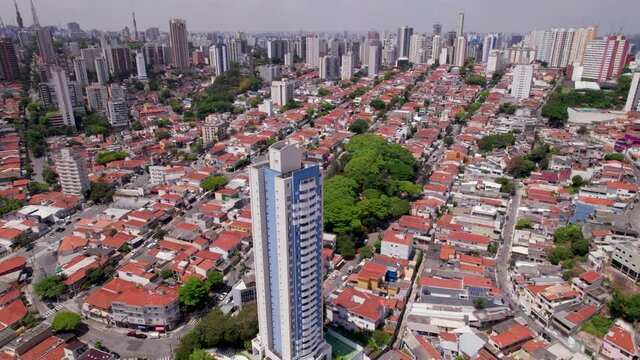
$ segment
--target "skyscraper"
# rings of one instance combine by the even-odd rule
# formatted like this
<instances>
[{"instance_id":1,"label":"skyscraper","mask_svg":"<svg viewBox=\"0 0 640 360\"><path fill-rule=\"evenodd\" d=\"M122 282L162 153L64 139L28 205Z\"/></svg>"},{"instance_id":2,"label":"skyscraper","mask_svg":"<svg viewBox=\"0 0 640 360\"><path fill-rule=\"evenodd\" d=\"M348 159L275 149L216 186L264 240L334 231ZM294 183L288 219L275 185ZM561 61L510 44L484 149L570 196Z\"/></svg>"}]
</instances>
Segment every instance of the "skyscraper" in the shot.
<instances>
[{"instance_id":1,"label":"skyscraper","mask_svg":"<svg viewBox=\"0 0 640 360\"><path fill-rule=\"evenodd\" d=\"M287 40L276 39L278 40L267 40L267 55L269 59L278 59L283 60L285 55L288 51L289 45Z\"/></svg>"},{"instance_id":2,"label":"skyscraper","mask_svg":"<svg viewBox=\"0 0 640 360\"><path fill-rule=\"evenodd\" d=\"M487 34L484 38L482 50L482 62L487 62L490 51L498 48L499 35L497 34Z\"/></svg>"},{"instance_id":3,"label":"skyscraper","mask_svg":"<svg viewBox=\"0 0 640 360\"><path fill-rule=\"evenodd\" d=\"M283 140L270 147L267 158L262 158L251 166L249 172L251 192L251 203L255 258L257 297L259 321L259 334L252 342L253 354L271 359L293 360L300 359L331 359L331 348L323 339L322 253L322 173L320 165L303 163L301 148L297 144Z\"/></svg>"},{"instance_id":4,"label":"skyscraper","mask_svg":"<svg viewBox=\"0 0 640 360\"><path fill-rule=\"evenodd\" d=\"M441 36L442 32L442 27L440 23L437 23L433 25L433 36Z\"/></svg>"},{"instance_id":5,"label":"skyscraper","mask_svg":"<svg viewBox=\"0 0 640 360\"><path fill-rule=\"evenodd\" d=\"M86 61L82 58L80 57L76 57L78 58L73 59L74 70L76 81L80 82L82 85L86 85L89 83L86 65Z\"/></svg>"},{"instance_id":6,"label":"skyscraper","mask_svg":"<svg viewBox=\"0 0 640 360\"><path fill-rule=\"evenodd\" d=\"M456 37L458 37L463 36L464 24L464 12L459 12L458 17L457 29L456 33Z\"/></svg>"},{"instance_id":7,"label":"skyscraper","mask_svg":"<svg viewBox=\"0 0 640 360\"><path fill-rule=\"evenodd\" d=\"M190 63L189 61L188 48L188 37L186 25L186 21L181 19L172 19L170 22L170 40L172 52L173 64L174 67L179 69L188 68Z\"/></svg>"},{"instance_id":8,"label":"skyscraper","mask_svg":"<svg viewBox=\"0 0 640 360\"><path fill-rule=\"evenodd\" d=\"M110 122L112 126L117 127L122 127L128 125L128 111L125 100L122 98L115 98L108 101L108 117Z\"/></svg>"},{"instance_id":9,"label":"skyscraper","mask_svg":"<svg viewBox=\"0 0 640 360\"><path fill-rule=\"evenodd\" d=\"M89 190L89 181L87 173L85 160L76 153L73 149L65 147L61 149L60 157L56 161L56 170L59 176L63 194L71 195L78 195L82 196L85 192Z\"/></svg>"},{"instance_id":10,"label":"skyscraper","mask_svg":"<svg viewBox=\"0 0 640 360\"><path fill-rule=\"evenodd\" d=\"M285 79L281 81L273 81L271 85L271 99L274 104L278 105L283 106L294 100L293 99L293 84Z\"/></svg>"},{"instance_id":11,"label":"skyscraper","mask_svg":"<svg viewBox=\"0 0 640 360\"><path fill-rule=\"evenodd\" d=\"M592 26L590 27L577 29L574 35L573 41L568 61L569 64L573 64L575 62L581 63L583 59L586 48L587 42L591 40L595 40L597 35L597 28Z\"/></svg>"},{"instance_id":12,"label":"skyscraper","mask_svg":"<svg viewBox=\"0 0 640 360\"><path fill-rule=\"evenodd\" d=\"M305 60L306 58L306 63L314 67L318 67L319 65L321 55L320 52L320 38L316 37L306 37L306 53Z\"/></svg>"},{"instance_id":13,"label":"skyscraper","mask_svg":"<svg viewBox=\"0 0 640 360\"><path fill-rule=\"evenodd\" d=\"M412 35L410 38L409 54L408 57L410 62L416 64L420 64L425 62L425 49L427 41L424 35L418 34L420 35Z\"/></svg>"},{"instance_id":14,"label":"skyscraper","mask_svg":"<svg viewBox=\"0 0 640 360\"><path fill-rule=\"evenodd\" d=\"M319 75L320 79L331 80L336 80L340 78L340 58L336 56L324 56L320 58Z\"/></svg>"},{"instance_id":15,"label":"skyscraper","mask_svg":"<svg viewBox=\"0 0 640 360\"><path fill-rule=\"evenodd\" d=\"M533 65L516 65L513 71L513 76L511 86L511 95L518 99L525 99L529 98L533 76Z\"/></svg>"},{"instance_id":16,"label":"skyscraper","mask_svg":"<svg viewBox=\"0 0 640 360\"><path fill-rule=\"evenodd\" d=\"M432 41L431 55L430 59L432 63L439 62L439 58L442 50L442 44L441 35L434 35Z\"/></svg>"},{"instance_id":17,"label":"skyscraper","mask_svg":"<svg viewBox=\"0 0 640 360\"><path fill-rule=\"evenodd\" d=\"M368 52L368 77L371 78L375 77L380 71L382 60L382 48L379 41L375 41L369 45Z\"/></svg>"},{"instance_id":18,"label":"skyscraper","mask_svg":"<svg viewBox=\"0 0 640 360\"><path fill-rule=\"evenodd\" d=\"M36 28L36 35L38 46L39 55L41 56L43 60L46 64L53 65L57 63L57 59L55 50L53 44L53 39L50 29L45 27L41 27L38 18L36 10L32 0L31 1L31 7L34 24Z\"/></svg>"},{"instance_id":19,"label":"skyscraper","mask_svg":"<svg viewBox=\"0 0 640 360\"><path fill-rule=\"evenodd\" d=\"M137 24L135 16L135 12L132 11L132 15L133 25L134 37L132 38L136 41L138 41L139 40L138 35L139 37L138 33Z\"/></svg>"},{"instance_id":20,"label":"skyscraper","mask_svg":"<svg viewBox=\"0 0 640 360\"><path fill-rule=\"evenodd\" d=\"M600 81L611 81L617 79L621 74L625 64L630 45L628 40L623 36L610 36L600 39L587 41L586 47L582 61L583 71L582 78Z\"/></svg>"},{"instance_id":21,"label":"skyscraper","mask_svg":"<svg viewBox=\"0 0 640 360\"><path fill-rule=\"evenodd\" d=\"M104 57L97 57L94 62L97 75L97 79L99 84L106 85L109 81L109 75L107 61Z\"/></svg>"},{"instance_id":22,"label":"skyscraper","mask_svg":"<svg viewBox=\"0 0 640 360\"><path fill-rule=\"evenodd\" d=\"M9 81L14 80L18 80L20 77L20 71L15 49L13 42L10 38L0 38L0 80L5 80Z\"/></svg>"},{"instance_id":23,"label":"skyscraper","mask_svg":"<svg viewBox=\"0 0 640 360\"><path fill-rule=\"evenodd\" d=\"M62 117L64 125L69 126L75 130L76 126L73 109L73 105L69 88L69 80L66 72L62 69L55 67L50 68L51 81L54 87L57 101L57 105Z\"/></svg>"},{"instance_id":24,"label":"skyscraper","mask_svg":"<svg viewBox=\"0 0 640 360\"><path fill-rule=\"evenodd\" d=\"M456 41L455 52L454 66L458 66L460 67L464 66L467 58L467 41L465 37L463 36L459 36Z\"/></svg>"},{"instance_id":25,"label":"skyscraper","mask_svg":"<svg viewBox=\"0 0 640 360\"><path fill-rule=\"evenodd\" d=\"M209 50L210 61L210 65L214 67L216 75L219 75L230 69L229 68L229 60L227 48L226 44L218 43L219 44L212 45Z\"/></svg>"},{"instance_id":26,"label":"skyscraper","mask_svg":"<svg viewBox=\"0 0 640 360\"><path fill-rule=\"evenodd\" d=\"M632 80L624 109L624 111L640 111L640 68L636 68L632 76Z\"/></svg>"},{"instance_id":27,"label":"skyscraper","mask_svg":"<svg viewBox=\"0 0 640 360\"><path fill-rule=\"evenodd\" d=\"M95 83L97 84L92 84L86 87L87 101L89 110L100 113L106 116L108 107L108 92L106 86L102 85Z\"/></svg>"},{"instance_id":28,"label":"skyscraper","mask_svg":"<svg viewBox=\"0 0 640 360\"><path fill-rule=\"evenodd\" d=\"M397 39L397 47L398 51L397 53L398 57L409 57L410 43L410 39L413 34L413 28L407 26L403 26L398 28Z\"/></svg>"},{"instance_id":29,"label":"skyscraper","mask_svg":"<svg viewBox=\"0 0 640 360\"><path fill-rule=\"evenodd\" d=\"M16 20L17 26L21 29L25 28L24 27L24 25L22 17L18 8L16 0L14 0L14 4L16 12Z\"/></svg>"},{"instance_id":30,"label":"skyscraper","mask_svg":"<svg viewBox=\"0 0 640 360\"><path fill-rule=\"evenodd\" d=\"M141 52L137 52L135 57L136 61L136 63L137 75L138 79L143 79L143 80L147 78L146 65L144 57L144 54Z\"/></svg>"},{"instance_id":31,"label":"skyscraper","mask_svg":"<svg viewBox=\"0 0 640 360\"><path fill-rule=\"evenodd\" d=\"M354 57L352 52L348 52L347 54L342 56L341 77L341 79L347 81L351 79L351 78L354 74Z\"/></svg>"}]
</instances>

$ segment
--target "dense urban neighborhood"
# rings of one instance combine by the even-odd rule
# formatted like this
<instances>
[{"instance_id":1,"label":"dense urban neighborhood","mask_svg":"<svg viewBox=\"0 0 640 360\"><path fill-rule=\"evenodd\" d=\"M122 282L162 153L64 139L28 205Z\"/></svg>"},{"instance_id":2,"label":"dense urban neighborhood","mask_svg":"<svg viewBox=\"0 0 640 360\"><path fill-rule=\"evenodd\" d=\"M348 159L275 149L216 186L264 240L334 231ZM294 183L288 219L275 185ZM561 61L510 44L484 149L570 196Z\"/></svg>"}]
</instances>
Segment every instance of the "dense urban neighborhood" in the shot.
<instances>
[{"instance_id":1,"label":"dense urban neighborhood","mask_svg":"<svg viewBox=\"0 0 640 360\"><path fill-rule=\"evenodd\" d=\"M118 32L81 29L74 21L65 28L40 25L32 2L33 25L25 26L16 2L16 25L2 25L0 40L0 359L179 359L402 359L637 359L640 354L640 202L640 54L637 41L593 27L532 30L525 35L483 34L465 31L462 11L449 32L436 23L430 35L406 26L382 33L300 33L188 32L186 20L171 19L168 32L153 27L143 31L134 26Z\"/></svg>"}]
</instances>

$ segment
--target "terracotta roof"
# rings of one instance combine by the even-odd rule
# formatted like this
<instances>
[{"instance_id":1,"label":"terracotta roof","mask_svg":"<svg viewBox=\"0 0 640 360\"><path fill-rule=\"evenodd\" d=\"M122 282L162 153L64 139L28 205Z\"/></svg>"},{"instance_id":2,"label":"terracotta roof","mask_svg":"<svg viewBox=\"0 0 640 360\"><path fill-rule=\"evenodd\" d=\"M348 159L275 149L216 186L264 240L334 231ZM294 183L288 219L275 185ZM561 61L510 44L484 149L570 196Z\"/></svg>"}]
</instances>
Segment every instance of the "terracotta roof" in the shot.
<instances>
[{"instance_id":1,"label":"terracotta roof","mask_svg":"<svg viewBox=\"0 0 640 360\"><path fill-rule=\"evenodd\" d=\"M530 330L526 327L518 323L516 324L503 333L493 336L490 338L500 349L504 349L512 346L527 339L532 337Z\"/></svg>"},{"instance_id":2,"label":"terracotta roof","mask_svg":"<svg viewBox=\"0 0 640 360\"><path fill-rule=\"evenodd\" d=\"M23 319L27 315L28 311L22 301L16 301L1 309L0 310L0 330L9 327Z\"/></svg>"},{"instance_id":3,"label":"terracotta roof","mask_svg":"<svg viewBox=\"0 0 640 360\"><path fill-rule=\"evenodd\" d=\"M350 287L346 287L342 293L332 302L336 305L340 306L352 313L372 321L376 322L384 317L386 308L388 307L385 299L372 294L358 291Z\"/></svg>"},{"instance_id":4,"label":"terracotta roof","mask_svg":"<svg viewBox=\"0 0 640 360\"><path fill-rule=\"evenodd\" d=\"M594 283L596 281L601 278L600 274L592 270L586 272L579 275L579 278L590 284Z\"/></svg>"},{"instance_id":5,"label":"terracotta roof","mask_svg":"<svg viewBox=\"0 0 640 360\"><path fill-rule=\"evenodd\" d=\"M576 325L580 324L588 319L598 311L597 307L593 305L588 305L576 311L573 311L564 318Z\"/></svg>"},{"instance_id":6,"label":"terracotta roof","mask_svg":"<svg viewBox=\"0 0 640 360\"><path fill-rule=\"evenodd\" d=\"M631 333L624 329L616 325L613 325L603 340L631 354L635 354L634 343L633 338Z\"/></svg>"},{"instance_id":7,"label":"terracotta roof","mask_svg":"<svg viewBox=\"0 0 640 360\"><path fill-rule=\"evenodd\" d=\"M429 277L420 277L420 286L427 286L436 288L457 289L462 289L463 285L462 280L454 279L444 279Z\"/></svg>"}]
</instances>

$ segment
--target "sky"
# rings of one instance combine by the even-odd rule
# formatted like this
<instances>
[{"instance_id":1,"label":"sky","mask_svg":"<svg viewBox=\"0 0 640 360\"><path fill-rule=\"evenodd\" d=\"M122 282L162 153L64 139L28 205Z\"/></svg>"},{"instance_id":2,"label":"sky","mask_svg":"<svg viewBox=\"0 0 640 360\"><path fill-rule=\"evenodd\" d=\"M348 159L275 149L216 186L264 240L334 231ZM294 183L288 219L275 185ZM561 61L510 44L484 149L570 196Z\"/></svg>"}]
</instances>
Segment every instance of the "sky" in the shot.
<instances>
[{"instance_id":1,"label":"sky","mask_svg":"<svg viewBox=\"0 0 640 360\"><path fill-rule=\"evenodd\" d=\"M120 30L126 26L132 28L131 9L135 10L139 31L155 26L167 31L169 19L182 18L186 20L188 30L192 32L225 31L243 30L248 32L261 31L357 31L395 29L401 25L413 26L416 32L431 32L433 23L440 22L443 26L443 31L454 30L459 10L465 12L465 31L485 32L522 33L532 29L545 29L553 27L574 27L598 25L600 34L617 33L621 27L625 34L640 33L640 22L636 19L640 11L640 0L33 0L42 25L65 25L72 20L78 22L83 29ZM0 14L5 24L16 24L13 0L0 0ZM26 25L33 24L28 0L16 0Z\"/></svg>"}]
</instances>

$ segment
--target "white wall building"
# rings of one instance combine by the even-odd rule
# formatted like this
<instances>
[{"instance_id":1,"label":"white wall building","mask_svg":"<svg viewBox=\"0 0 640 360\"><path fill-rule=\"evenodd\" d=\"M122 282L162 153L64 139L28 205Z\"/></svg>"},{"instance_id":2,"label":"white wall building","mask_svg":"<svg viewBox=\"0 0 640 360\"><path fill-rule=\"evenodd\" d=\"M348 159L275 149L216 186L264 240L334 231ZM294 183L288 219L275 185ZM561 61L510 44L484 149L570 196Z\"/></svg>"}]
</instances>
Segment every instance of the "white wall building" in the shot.
<instances>
[{"instance_id":1,"label":"white wall building","mask_svg":"<svg viewBox=\"0 0 640 360\"><path fill-rule=\"evenodd\" d=\"M143 52L137 52L136 55L136 63L137 75L138 79L143 80L147 79L146 64Z\"/></svg>"},{"instance_id":2,"label":"white wall building","mask_svg":"<svg viewBox=\"0 0 640 360\"><path fill-rule=\"evenodd\" d=\"M59 176L60 181L63 193L69 195L83 195L89 188L89 181L86 168L86 163L84 159L80 157L70 148L61 148L60 158L56 159L56 170Z\"/></svg>"},{"instance_id":3,"label":"white wall building","mask_svg":"<svg viewBox=\"0 0 640 360\"><path fill-rule=\"evenodd\" d=\"M352 52L348 52L347 54L342 56L341 77L341 79L347 81L351 79L351 78L354 74L354 56Z\"/></svg>"},{"instance_id":4,"label":"white wall building","mask_svg":"<svg viewBox=\"0 0 640 360\"><path fill-rule=\"evenodd\" d=\"M283 106L292 101L293 101L293 83L286 80L280 81L273 81L271 85L271 99L274 104L278 105Z\"/></svg>"},{"instance_id":5,"label":"white wall building","mask_svg":"<svg viewBox=\"0 0 640 360\"><path fill-rule=\"evenodd\" d=\"M129 118L128 109L126 102L122 99L113 99L108 101L108 114L109 120L112 126L116 127L120 127L127 126Z\"/></svg>"},{"instance_id":6,"label":"white wall building","mask_svg":"<svg viewBox=\"0 0 640 360\"><path fill-rule=\"evenodd\" d=\"M623 111L640 111L640 67L636 68L632 76L632 80L626 103Z\"/></svg>"},{"instance_id":7,"label":"white wall building","mask_svg":"<svg viewBox=\"0 0 640 360\"><path fill-rule=\"evenodd\" d=\"M108 91L106 86L95 83L86 87L88 107L90 111L98 112L106 116L108 111Z\"/></svg>"},{"instance_id":8,"label":"white wall building","mask_svg":"<svg viewBox=\"0 0 640 360\"><path fill-rule=\"evenodd\" d=\"M513 72L513 76L511 86L511 95L516 98L520 99L520 100L529 98L533 76L533 65L516 65Z\"/></svg>"},{"instance_id":9,"label":"white wall building","mask_svg":"<svg viewBox=\"0 0 640 360\"><path fill-rule=\"evenodd\" d=\"M74 69L76 80L76 81L80 82L82 85L86 85L89 83L88 78L86 63L86 61L82 58L76 58L74 59L73 60Z\"/></svg>"},{"instance_id":10,"label":"white wall building","mask_svg":"<svg viewBox=\"0 0 640 360\"><path fill-rule=\"evenodd\" d=\"M51 67L50 71L51 77L51 81L54 87L57 100L58 109L60 112L63 119L64 125L72 127L75 131L76 125L73 109L73 105L69 89L69 80L66 73L63 69Z\"/></svg>"}]
</instances>

